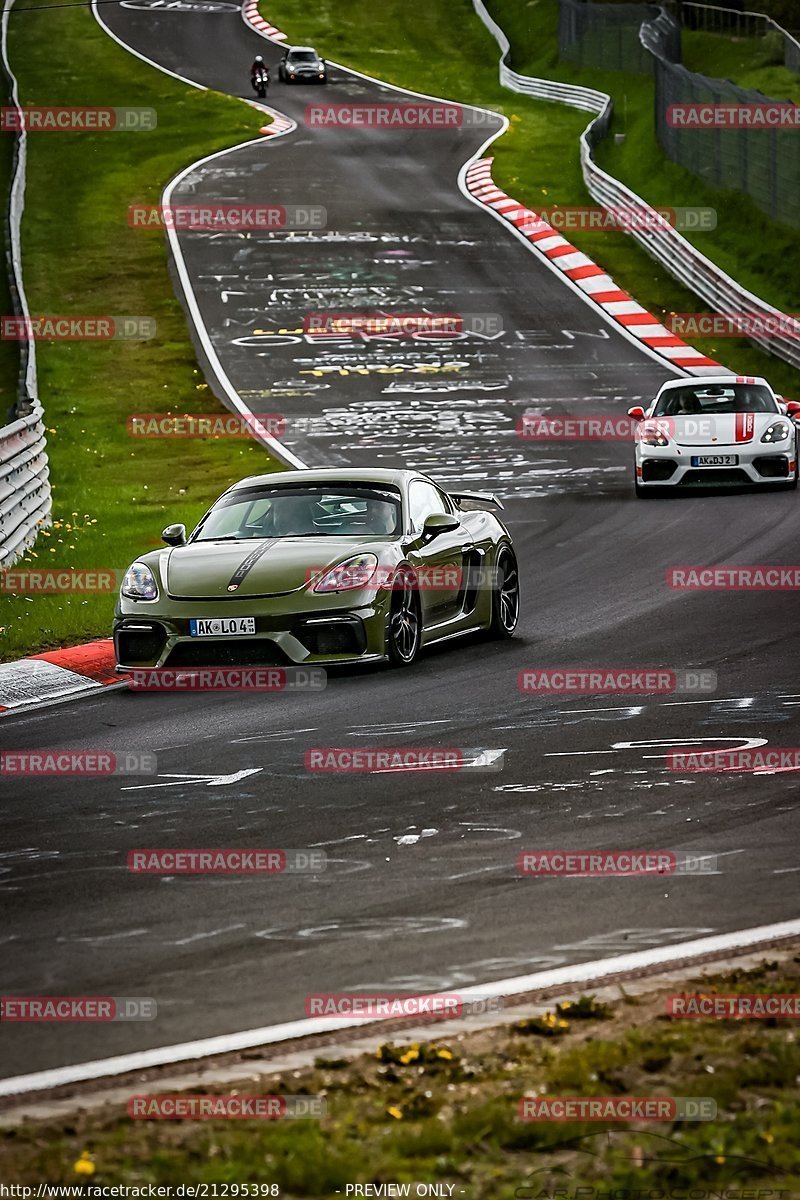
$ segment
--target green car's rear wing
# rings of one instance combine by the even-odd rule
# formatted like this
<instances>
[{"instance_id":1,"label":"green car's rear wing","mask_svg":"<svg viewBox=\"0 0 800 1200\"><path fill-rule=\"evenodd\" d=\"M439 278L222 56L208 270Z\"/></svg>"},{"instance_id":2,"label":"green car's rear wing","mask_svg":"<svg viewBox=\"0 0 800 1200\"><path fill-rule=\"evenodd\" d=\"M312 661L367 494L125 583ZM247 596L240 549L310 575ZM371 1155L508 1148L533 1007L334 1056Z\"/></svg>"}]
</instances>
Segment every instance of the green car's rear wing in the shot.
<instances>
[{"instance_id":1,"label":"green car's rear wing","mask_svg":"<svg viewBox=\"0 0 800 1200\"><path fill-rule=\"evenodd\" d=\"M464 509L466 503L471 503L476 505L481 508L489 507L493 506L500 510L504 510L504 506L498 497L493 494L468 491L458 492L459 493L451 492L449 494L453 500L455 500L459 508Z\"/></svg>"}]
</instances>

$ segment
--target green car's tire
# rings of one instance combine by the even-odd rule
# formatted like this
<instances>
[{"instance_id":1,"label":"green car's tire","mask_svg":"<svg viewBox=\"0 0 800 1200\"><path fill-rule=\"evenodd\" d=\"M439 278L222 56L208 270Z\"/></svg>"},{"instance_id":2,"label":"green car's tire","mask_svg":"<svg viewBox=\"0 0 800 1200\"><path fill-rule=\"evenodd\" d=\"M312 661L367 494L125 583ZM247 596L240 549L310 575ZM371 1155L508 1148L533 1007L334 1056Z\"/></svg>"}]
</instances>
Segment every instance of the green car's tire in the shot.
<instances>
[{"instance_id":1,"label":"green car's tire","mask_svg":"<svg viewBox=\"0 0 800 1200\"><path fill-rule=\"evenodd\" d=\"M513 636L518 622L520 601L519 573L517 559L510 545L504 544L499 549L496 561L496 576L492 589L492 601L491 620L488 631L490 637L494 639L507 639Z\"/></svg>"},{"instance_id":2,"label":"green car's tire","mask_svg":"<svg viewBox=\"0 0 800 1200\"><path fill-rule=\"evenodd\" d=\"M386 638L386 654L392 666L407 667L413 663L419 652L422 640L422 618L419 597L413 572L407 568L400 568L396 574L394 580Z\"/></svg>"}]
</instances>

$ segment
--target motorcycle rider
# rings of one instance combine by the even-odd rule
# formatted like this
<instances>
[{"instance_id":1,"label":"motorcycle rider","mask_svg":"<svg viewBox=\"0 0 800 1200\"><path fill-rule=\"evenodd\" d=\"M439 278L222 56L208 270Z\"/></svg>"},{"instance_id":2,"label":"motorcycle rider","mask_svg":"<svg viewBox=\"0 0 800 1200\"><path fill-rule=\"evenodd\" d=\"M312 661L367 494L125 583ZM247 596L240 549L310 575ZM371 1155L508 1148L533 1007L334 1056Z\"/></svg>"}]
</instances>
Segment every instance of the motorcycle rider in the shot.
<instances>
[{"instance_id":1,"label":"motorcycle rider","mask_svg":"<svg viewBox=\"0 0 800 1200\"><path fill-rule=\"evenodd\" d=\"M251 82L254 87L257 79L260 75L264 75L268 84L269 82L269 69L265 63L261 55L257 55L251 67L250 72Z\"/></svg>"}]
</instances>

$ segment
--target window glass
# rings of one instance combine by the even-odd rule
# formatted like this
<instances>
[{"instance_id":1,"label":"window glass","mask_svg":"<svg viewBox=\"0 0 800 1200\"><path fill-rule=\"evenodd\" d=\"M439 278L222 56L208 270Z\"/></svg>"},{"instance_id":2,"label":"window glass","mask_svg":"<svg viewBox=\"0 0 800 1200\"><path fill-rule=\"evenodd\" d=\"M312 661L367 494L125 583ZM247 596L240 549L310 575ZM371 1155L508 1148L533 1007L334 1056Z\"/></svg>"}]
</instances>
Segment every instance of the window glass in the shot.
<instances>
[{"instance_id":1,"label":"window glass","mask_svg":"<svg viewBox=\"0 0 800 1200\"><path fill-rule=\"evenodd\" d=\"M414 532L421 532L426 517L432 513L449 513L450 509L441 492L432 484L422 481L413 481L410 486L409 495L410 525Z\"/></svg>"},{"instance_id":2,"label":"window glass","mask_svg":"<svg viewBox=\"0 0 800 1200\"><path fill-rule=\"evenodd\" d=\"M393 488L343 484L308 486L271 486L232 492L221 498L202 522L191 540L198 541L226 538L239 540L247 538L344 536L349 537L394 537L400 531L400 496Z\"/></svg>"},{"instance_id":3,"label":"window glass","mask_svg":"<svg viewBox=\"0 0 800 1200\"><path fill-rule=\"evenodd\" d=\"M779 411L770 391L762 385L743 384L736 382L729 384L714 384L704 385L701 381L665 391L659 401L653 416L668 416L722 414L745 412L771 413Z\"/></svg>"}]
</instances>

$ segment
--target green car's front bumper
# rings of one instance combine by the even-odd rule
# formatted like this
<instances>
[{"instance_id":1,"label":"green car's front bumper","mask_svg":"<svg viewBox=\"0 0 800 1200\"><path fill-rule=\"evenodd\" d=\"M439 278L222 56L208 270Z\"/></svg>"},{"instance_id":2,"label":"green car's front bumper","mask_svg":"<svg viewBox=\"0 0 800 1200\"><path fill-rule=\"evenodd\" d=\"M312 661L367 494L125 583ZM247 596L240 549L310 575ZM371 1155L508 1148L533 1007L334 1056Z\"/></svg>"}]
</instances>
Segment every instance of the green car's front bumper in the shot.
<instances>
[{"instance_id":1,"label":"green car's front bumper","mask_svg":"<svg viewBox=\"0 0 800 1200\"><path fill-rule=\"evenodd\" d=\"M309 594L247 599L205 601L164 599L153 601L136 601L122 598L117 605L113 631L118 671L144 667L252 666L319 663L346 663L384 659L390 592L382 591L324 595ZM198 618L228 618L255 617L255 635L191 637L190 620Z\"/></svg>"}]
</instances>

